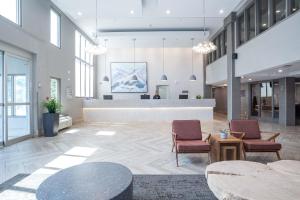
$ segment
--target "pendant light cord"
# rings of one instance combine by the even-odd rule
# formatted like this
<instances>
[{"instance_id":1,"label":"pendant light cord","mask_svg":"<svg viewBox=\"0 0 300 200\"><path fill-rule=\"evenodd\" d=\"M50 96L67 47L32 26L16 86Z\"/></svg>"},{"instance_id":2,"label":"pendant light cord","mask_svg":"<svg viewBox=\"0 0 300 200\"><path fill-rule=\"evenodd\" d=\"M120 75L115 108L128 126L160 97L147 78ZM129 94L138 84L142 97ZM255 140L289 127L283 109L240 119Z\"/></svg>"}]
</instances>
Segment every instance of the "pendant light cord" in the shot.
<instances>
[{"instance_id":1,"label":"pendant light cord","mask_svg":"<svg viewBox=\"0 0 300 200\"><path fill-rule=\"evenodd\" d=\"M203 40L205 40L206 32L206 15L205 17L206 14L205 9L206 11L205 4L205 0L203 0L203 27L204 25L203 30Z\"/></svg>"},{"instance_id":2,"label":"pendant light cord","mask_svg":"<svg viewBox=\"0 0 300 200\"><path fill-rule=\"evenodd\" d=\"M96 25L95 23L96 33L95 31L96 36L95 34L96 41L97 43L98 33L98 0L96 0Z\"/></svg>"},{"instance_id":3,"label":"pendant light cord","mask_svg":"<svg viewBox=\"0 0 300 200\"><path fill-rule=\"evenodd\" d=\"M165 74L165 38L163 38L163 74Z\"/></svg>"},{"instance_id":4,"label":"pendant light cord","mask_svg":"<svg viewBox=\"0 0 300 200\"><path fill-rule=\"evenodd\" d=\"M105 54L105 77L107 74L107 54ZM105 39L105 49L107 46L107 39Z\"/></svg>"},{"instance_id":5,"label":"pendant light cord","mask_svg":"<svg viewBox=\"0 0 300 200\"><path fill-rule=\"evenodd\" d=\"M134 59L134 74L135 72L135 47L136 49L135 45L136 39L134 37L133 42L133 46L134 56L133 54L134 58L133 61Z\"/></svg>"},{"instance_id":6,"label":"pendant light cord","mask_svg":"<svg viewBox=\"0 0 300 200\"><path fill-rule=\"evenodd\" d=\"M192 53L192 74L194 74L194 60L193 47L191 51ZM192 40L192 48L194 45L194 38L190 39Z\"/></svg>"}]
</instances>

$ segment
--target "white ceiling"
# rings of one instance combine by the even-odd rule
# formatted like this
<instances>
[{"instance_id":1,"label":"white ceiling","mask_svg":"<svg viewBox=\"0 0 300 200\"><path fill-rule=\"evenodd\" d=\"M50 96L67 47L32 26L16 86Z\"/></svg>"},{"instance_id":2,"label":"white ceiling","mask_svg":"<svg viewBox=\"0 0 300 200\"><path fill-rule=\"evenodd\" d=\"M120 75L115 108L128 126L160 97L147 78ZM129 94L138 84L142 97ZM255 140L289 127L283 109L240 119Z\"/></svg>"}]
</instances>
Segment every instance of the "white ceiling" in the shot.
<instances>
[{"instance_id":1,"label":"white ceiling","mask_svg":"<svg viewBox=\"0 0 300 200\"><path fill-rule=\"evenodd\" d=\"M203 0L98 0L98 29L102 38L108 38L112 47L120 45L126 40L128 41L133 38L137 38L137 47L140 41L141 46L154 47L161 46L161 40L158 38L166 37L169 42L166 46L175 47L191 46L191 37L195 37L197 42L202 39L203 18L204 14L203 9ZM90 36L94 36L96 28L95 22L96 16L96 0L52 0L61 10L83 30ZM223 24L224 18L232 11L236 10L245 0L206 0L206 7L205 16L207 17L206 22L209 33L212 34L218 30ZM132 10L135 14L130 14ZM169 10L170 14L165 13ZM79 11L82 15L78 15Z\"/></svg>"}]
</instances>

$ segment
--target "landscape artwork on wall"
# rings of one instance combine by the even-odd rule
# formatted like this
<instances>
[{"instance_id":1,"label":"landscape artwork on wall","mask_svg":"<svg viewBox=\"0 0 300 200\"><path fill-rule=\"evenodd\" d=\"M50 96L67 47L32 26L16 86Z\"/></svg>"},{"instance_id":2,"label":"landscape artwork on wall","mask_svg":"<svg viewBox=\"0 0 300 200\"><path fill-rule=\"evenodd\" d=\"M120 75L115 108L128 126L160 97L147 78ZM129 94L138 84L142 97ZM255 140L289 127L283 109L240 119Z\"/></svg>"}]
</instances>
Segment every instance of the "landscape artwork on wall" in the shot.
<instances>
[{"instance_id":1,"label":"landscape artwork on wall","mask_svg":"<svg viewBox=\"0 0 300 200\"><path fill-rule=\"evenodd\" d=\"M148 93L147 76L147 63L145 62L137 62L136 61L135 66L133 62L113 62L115 63L111 63L111 89L112 93ZM137 78L137 80L133 80L132 78L135 74Z\"/></svg>"}]
</instances>

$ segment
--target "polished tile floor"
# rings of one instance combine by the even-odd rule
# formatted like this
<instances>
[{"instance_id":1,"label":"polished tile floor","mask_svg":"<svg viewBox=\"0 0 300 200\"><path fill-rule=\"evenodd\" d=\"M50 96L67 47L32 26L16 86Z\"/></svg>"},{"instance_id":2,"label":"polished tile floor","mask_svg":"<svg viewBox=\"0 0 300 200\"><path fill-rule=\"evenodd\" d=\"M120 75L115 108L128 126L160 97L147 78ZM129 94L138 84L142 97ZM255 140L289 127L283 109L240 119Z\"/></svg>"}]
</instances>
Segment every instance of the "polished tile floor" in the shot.
<instances>
[{"instance_id":1,"label":"polished tile floor","mask_svg":"<svg viewBox=\"0 0 300 200\"><path fill-rule=\"evenodd\" d=\"M0 184L18 174L24 173L29 174L45 171L52 173L64 168L84 162L104 161L121 163L131 169L134 174L203 174L208 163L207 154L187 154L179 156L180 167L176 167L175 156L171 151L171 124L168 122L152 123L84 123L75 125L71 128L65 130L56 137L52 138L34 138L5 148L0 150ZM284 145L281 154L283 159L293 159L300 160L300 127L284 127L277 124L265 123L261 123L261 130L270 131L282 132L278 141ZM220 130L228 127L227 123L224 117L220 116L216 116L214 121L202 123L202 129L206 132L215 133ZM277 160L275 154L265 153L263 154L247 154L249 160L261 162L268 162Z\"/></svg>"}]
</instances>

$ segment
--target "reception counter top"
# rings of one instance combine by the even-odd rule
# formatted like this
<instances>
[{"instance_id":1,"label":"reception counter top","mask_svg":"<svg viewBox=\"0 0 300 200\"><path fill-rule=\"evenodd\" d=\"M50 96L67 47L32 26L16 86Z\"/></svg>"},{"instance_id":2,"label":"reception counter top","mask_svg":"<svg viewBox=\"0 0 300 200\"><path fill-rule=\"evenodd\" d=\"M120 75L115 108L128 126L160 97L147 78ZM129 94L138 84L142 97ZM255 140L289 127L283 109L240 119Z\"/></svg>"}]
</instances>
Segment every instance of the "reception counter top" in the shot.
<instances>
[{"instance_id":1,"label":"reception counter top","mask_svg":"<svg viewBox=\"0 0 300 200\"><path fill-rule=\"evenodd\" d=\"M176 107L215 107L215 99L190 99L174 100L162 99L154 100L150 99L152 100L86 100L85 99L83 108L160 108L167 107L165 108Z\"/></svg>"},{"instance_id":2,"label":"reception counter top","mask_svg":"<svg viewBox=\"0 0 300 200\"><path fill-rule=\"evenodd\" d=\"M196 99L168 100L166 99L154 100L149 100L84 100L83 111L84 121L89 122L119 122L142 121L170 121L178 119L188 119L211 120L213 119L213 107L215 107L215 99Z\"/></svg>"}]
</instances>

